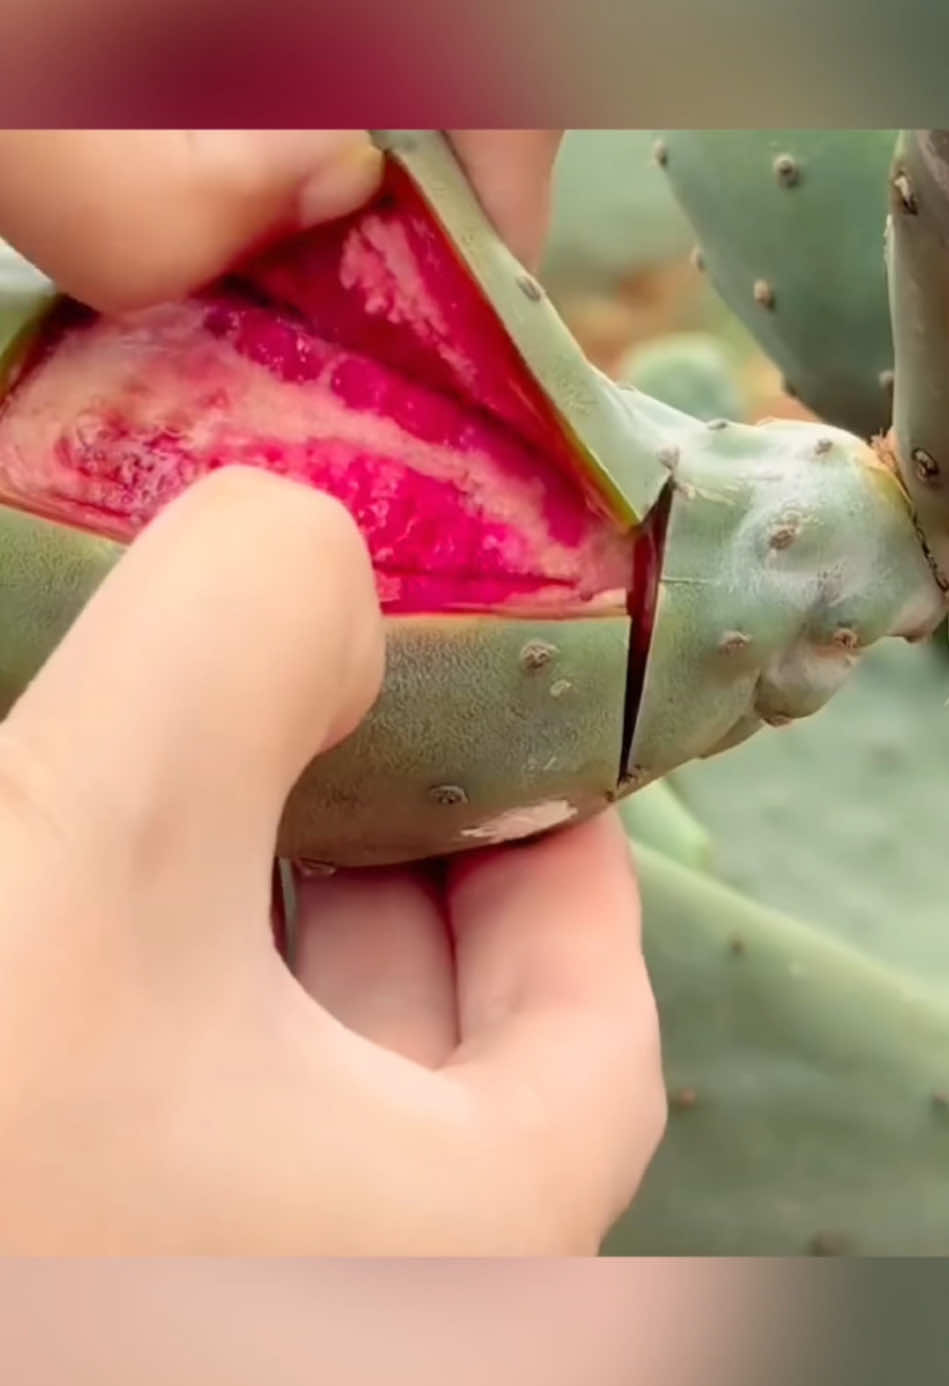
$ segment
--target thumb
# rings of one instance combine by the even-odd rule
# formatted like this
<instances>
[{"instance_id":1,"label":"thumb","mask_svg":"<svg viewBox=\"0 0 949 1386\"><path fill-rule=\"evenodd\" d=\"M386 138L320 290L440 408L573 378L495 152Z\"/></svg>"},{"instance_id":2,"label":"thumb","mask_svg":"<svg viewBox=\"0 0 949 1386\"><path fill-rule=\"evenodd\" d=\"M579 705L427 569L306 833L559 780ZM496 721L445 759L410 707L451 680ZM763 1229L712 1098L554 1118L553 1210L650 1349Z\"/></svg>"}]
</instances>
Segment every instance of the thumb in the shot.
<instances>
[{"instance_id":1,"label":"thumb","mask_svg":"<svg viewBox=\"0 0 949 1386\"><path fill-rule=\"evenodd\" d=\"M297 484L251 469L227 468L194 485L141 532L10 714L5 725L0 776L7 783L25 768L85 843L112 853L131 841L174 861L187 852L222 853L232 862L272 852L276 825L292 785L313 755L345 736L365 714L379 689L383 658L382 626L368 553L352 519L335 500Z\"/></svg>"}]
</instances>

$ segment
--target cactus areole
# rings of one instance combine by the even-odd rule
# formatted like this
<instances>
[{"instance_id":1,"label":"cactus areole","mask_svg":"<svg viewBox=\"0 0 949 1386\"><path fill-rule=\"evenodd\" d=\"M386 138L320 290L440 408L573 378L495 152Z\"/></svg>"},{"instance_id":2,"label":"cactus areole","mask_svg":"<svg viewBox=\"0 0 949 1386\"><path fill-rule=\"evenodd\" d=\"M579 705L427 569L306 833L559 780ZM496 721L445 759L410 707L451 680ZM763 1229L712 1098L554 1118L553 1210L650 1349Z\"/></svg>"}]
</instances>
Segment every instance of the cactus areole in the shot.
<instances>
[{"instance_id":1,"label":"cactus areole","mask_svg":"<svg viewBox=\"0 0 949 1386\"><path fill-rule=\"evenodd\" d=\"M344 743L311 763L288 799L278 845L282 855L341 867L407 861L533 835L588 816L685 761L737 744L764 723L779 724L817 710L845 677L862 649L884 635L925 636L943 611L899 481L856 437L812 423L706 424L610 381L589 365L541 289L496 237L444 139L433 131L377 135L388 161L383 188L366 209L271 251L245 272L189 299L108 320L38 289L0 319L0 701L8 708L141 526L197 477L228 464L257 465L335 495L354 515L371 553L388 633L383 691L366 720Z\"/></svg>"}]
</instances>

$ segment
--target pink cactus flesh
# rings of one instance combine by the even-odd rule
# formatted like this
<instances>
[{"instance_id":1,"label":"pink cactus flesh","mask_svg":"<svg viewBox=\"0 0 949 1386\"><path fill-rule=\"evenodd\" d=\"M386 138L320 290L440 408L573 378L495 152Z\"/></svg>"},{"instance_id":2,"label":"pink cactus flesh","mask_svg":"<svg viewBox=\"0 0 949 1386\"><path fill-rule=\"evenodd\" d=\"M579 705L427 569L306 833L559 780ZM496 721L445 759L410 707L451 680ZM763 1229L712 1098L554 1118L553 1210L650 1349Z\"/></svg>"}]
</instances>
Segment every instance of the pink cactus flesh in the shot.
<instances>
[{"instance_id":1,"label":"pink cactus flesh","mask_svg":"<svg viewBox=\"0 0 949 1386\"><path fill-rule=\"evenodd\" d=\"M383 191L368 209L272 251L247 272L191 298L111 320L64 303L0 410L0 496L4 501L124 541L197 477L231 463L262 467L331 493L351 511L371 549L382 605L394 612L525 610L561 615L627 608L633 583L647 579L636 544L584 489L582 472L562 430L492 311L405 176L392 168Z\"/></svg>"}]
</instances>

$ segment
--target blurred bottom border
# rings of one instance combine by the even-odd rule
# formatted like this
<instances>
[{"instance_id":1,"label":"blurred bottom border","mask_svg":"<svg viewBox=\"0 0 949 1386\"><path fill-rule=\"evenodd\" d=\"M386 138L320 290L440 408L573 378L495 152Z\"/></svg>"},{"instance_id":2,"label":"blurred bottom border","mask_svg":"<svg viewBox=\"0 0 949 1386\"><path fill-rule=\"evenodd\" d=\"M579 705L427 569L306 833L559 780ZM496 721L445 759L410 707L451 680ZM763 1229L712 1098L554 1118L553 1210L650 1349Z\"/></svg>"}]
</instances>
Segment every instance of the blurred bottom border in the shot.
<instances>
[{"instance_id":1,"label":"blurred bottom border","mask_svg":"<svg viewBox=\"0 0 949 1386\"><path fill-rule=\"evenodd\" d=\"M944 1261L877 1260L817 1263L791 1260L671 1259L541 1261L229 1261L171 1260L0 1260L0 1339L4 1379L19 1386L252 1386L365 1386L371 1382L418 1386L632 1386L640 1382L676 1386L833 1381L841 1386L939 1380L944 1374L944 1315L949 1279Z\"/></svg>"}]
</instances>

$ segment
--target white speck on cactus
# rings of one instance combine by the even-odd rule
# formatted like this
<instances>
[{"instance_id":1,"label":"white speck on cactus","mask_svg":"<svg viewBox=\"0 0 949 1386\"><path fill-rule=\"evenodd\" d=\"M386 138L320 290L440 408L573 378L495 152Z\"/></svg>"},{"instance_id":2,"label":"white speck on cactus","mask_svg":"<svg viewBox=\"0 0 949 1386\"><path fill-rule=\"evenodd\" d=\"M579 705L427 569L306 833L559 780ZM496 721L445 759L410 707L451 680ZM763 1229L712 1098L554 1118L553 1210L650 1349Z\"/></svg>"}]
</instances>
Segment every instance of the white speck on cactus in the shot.
<instances>
[{"instance_id":1,"label":"white speck on cactus","mask_svg":"<svg viewBox=\"0 0 949 1386\"><path fill-rule=\"evenodd\" d=\"M461 836L494 844L515 840L548 830L565 822L576 815L577 809L566 800L555 800L507 811L480 825L462 830Z\"/></svg>"}]
</instances>

